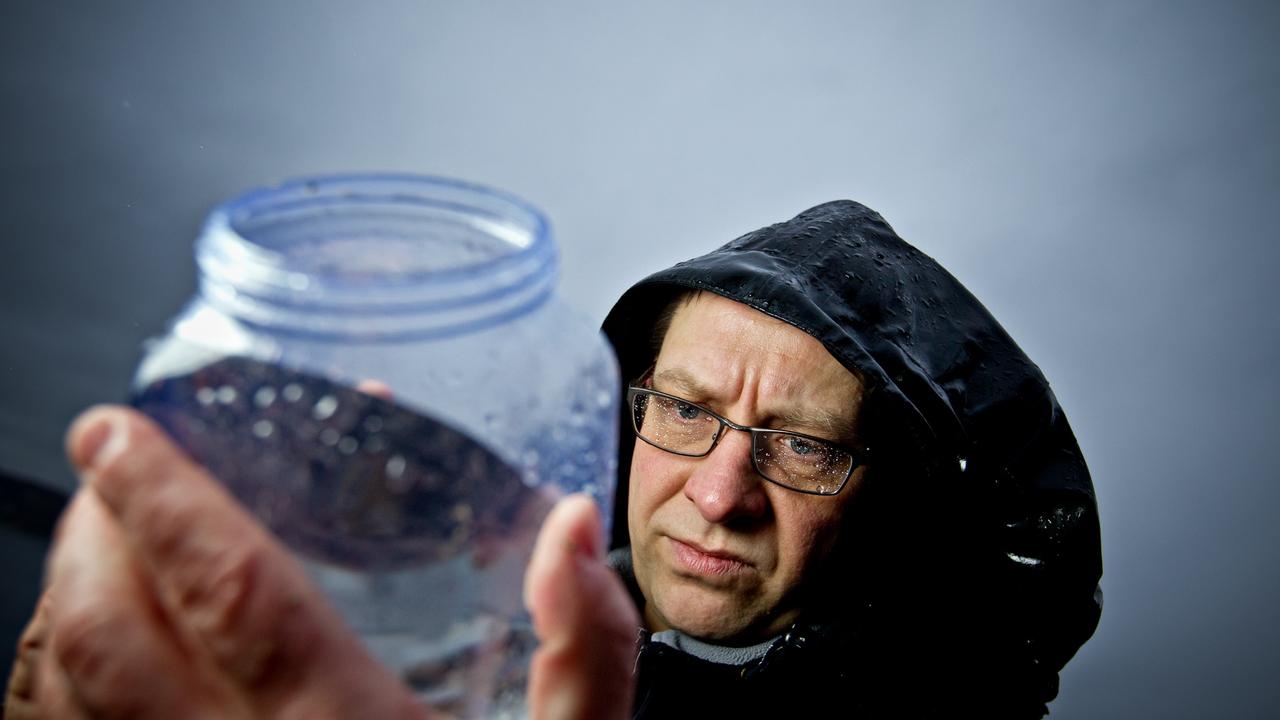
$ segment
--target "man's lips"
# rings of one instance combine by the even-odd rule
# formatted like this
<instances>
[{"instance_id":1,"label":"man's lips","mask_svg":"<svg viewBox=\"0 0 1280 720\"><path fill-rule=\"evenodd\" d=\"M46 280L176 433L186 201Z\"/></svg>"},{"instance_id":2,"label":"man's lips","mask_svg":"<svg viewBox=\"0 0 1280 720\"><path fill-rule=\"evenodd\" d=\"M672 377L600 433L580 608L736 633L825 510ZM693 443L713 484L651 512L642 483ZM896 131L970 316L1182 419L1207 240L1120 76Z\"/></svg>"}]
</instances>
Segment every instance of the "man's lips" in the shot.
<instances>
[{"instance_id":1,"label":"man's lips","mask_svg":"<svg viewBox=\"0 0 1280 720\"><path fill-rule=\"evenodd\" d=\"M744 559L730 552L706 549L695 544L668 537L677 563L685 570L698 575L724 575L746 571L752 566Z\"/></svg>"}]
</instances>

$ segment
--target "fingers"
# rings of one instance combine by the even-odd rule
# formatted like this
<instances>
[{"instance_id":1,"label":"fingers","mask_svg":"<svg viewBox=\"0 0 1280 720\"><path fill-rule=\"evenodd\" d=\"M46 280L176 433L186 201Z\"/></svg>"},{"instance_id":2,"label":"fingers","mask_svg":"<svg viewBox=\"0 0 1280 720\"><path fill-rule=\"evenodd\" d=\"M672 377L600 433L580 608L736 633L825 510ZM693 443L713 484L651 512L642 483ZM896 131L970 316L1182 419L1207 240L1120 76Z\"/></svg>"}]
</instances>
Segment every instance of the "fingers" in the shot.
<instances>
[{"instance_id":1,"label":"fingers","mask_svg":"<svg viewBox=\"0 0 1280 720\"><path fill-rule=\"evenodd\" d=\"M356 390L365 394L389 401L394 401L394 395L389 385L381 381L370 379L364 379L357 383Z\"/></svg>"},{"instance_id":2,"label":"fingers","mask_svg":"<svg viewBox=\"0 0 1280 720\"><path fill-rule=\"evenodd\" d=\"M270 625L286 619L288 604L303 604L297 593L286 588L254 587L262 582L261 567L273 560L264 535L223 491L152 426L141 418L115 409L92 410L74 423L68 437L68 453L89 488L94 489L121 524L127 538L154 575L158 593L174 611L174 616L204 644L214 659L233 679L249 685L296 682L296 678L272 678L265 675L282 671L267 660L290 648L277 646ZM252 601L259 598L266 607L253 607Z\"/></svg>"},{"instance_id":3,"label":"fingers","mask_svg":"<svg viewBox=\"0 0 1280 720\"><path fill-rule=\"evenodd\" d=\"M635 609L622 583L603 562L603 533L595 504L583 494L564 498L548 515L537 541L526 578L525 601L532 614L540 645L532 662L528 704L534 718L629 718L633 690L631 670L639 621Z\"/></svg>"},{"instance_id":4,"label":"fingers","mask_svg":"<svg viewBox=\"0 0 1280 720\"><path fill-rule=\"evenodd\" d=\"M67 437L68 453L87 486L102 500L102 508L115 520L154 588L154 594L181 633L191 638L196 656L217 670L256 714L328 717L350 715L410 717L422 712L405 687L372 660L284 548L235 503L222 487L191 461L148 419L127 409L106 407L89 410L74 423Z\"/></svg>"},{"instance_id":5,"label":"fingers","mask_svg":"<svg viewBox=\"0 0 1280 720\"><path fill-rule=\"evenodd\" d=\"M50 559L49 579L57 589L47 606L47 649L42 654L39 705L53 717L82 714L91 717L167 718L208 716L207 694L215 687L197 680L198 668L188 665L139 577L119 528L92 490L81 490L74 498L60 526L59 539Z\"/></svg>"}]
</instances>

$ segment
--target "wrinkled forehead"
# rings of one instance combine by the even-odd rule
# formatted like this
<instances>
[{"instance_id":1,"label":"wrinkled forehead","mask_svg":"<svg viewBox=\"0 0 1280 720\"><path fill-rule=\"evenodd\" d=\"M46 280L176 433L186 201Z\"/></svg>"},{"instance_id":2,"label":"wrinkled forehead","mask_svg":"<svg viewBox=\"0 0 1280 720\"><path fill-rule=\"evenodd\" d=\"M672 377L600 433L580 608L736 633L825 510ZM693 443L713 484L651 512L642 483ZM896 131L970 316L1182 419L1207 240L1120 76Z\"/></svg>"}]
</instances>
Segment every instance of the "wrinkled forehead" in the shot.
<instances>
[{"instance_id":1,"label":"wrinkled forehead","mask_svg":"<svg viewBox=\"0 0 1280 720\"><path fill-rule=\"evenodd\" d=\"M744 304L709 293L698 293L682 301L671 316L654 368L654 380L669 390L727 403L735 401L743 392L754 395L763 413L788 412L800 408L842 419L844 424L853 425L864 390L859 378L842 364L817 339L791 325Z\"/></svg>"}]
</instances>

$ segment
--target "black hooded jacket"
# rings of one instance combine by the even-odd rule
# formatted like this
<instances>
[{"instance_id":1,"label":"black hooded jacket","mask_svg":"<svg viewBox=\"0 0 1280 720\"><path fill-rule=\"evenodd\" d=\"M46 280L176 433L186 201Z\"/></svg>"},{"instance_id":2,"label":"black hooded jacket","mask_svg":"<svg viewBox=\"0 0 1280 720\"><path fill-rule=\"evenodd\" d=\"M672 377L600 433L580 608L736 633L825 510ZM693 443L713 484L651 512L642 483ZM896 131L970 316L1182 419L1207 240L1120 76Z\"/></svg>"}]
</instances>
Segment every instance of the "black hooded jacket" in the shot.
<instances>
[{"instance_id":1,"label":"black hooded jacket","mask_svg":"<svg viewBox=\"0 0 1280 720\"><path fill-rule=\"evenodd\" d=\"M753 231L710 253L649 276L624 293L602 326L619 356L624 381L635 380L654 360L653 326L672 296L689 289L713 292L787 322L819 340L836 359L862 379L869 391L860 412L863 438L874 452L859 499L842 530L843 553L815 596L824 598L758 663L740 669L714 666L652 642L642 648L638 665L637 713L653 717L691 715L704 710L755 715L834 708L833 717L926 717L968 709L987 717L1040 717L1057 691L1058 672L1096 628L1101 608L1101 556L1097 511L1090 476L1068 423L1044 377L980 303L939 264L900 239L880 215L850 200L817 205L788 221ZM633 433L624 416L612 547L627 548L627 494Z\"/></svg>"}]
</instances>

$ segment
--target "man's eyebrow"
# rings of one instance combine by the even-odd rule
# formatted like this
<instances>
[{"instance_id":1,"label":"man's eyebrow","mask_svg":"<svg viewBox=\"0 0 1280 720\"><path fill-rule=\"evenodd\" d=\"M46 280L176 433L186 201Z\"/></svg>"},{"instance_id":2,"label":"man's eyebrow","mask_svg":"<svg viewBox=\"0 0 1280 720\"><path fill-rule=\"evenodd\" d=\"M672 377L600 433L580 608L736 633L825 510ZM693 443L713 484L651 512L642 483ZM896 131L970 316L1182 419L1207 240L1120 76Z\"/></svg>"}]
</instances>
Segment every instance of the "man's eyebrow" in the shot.
<instances>
[{"instance_id":1,"label":"man's eyebrow","mask_svg":"<svg viewBox=\"0 0 1280 720\"><path fill-rule=\"evenodd\" d=\"M678 391L692 395L699 399L707 399L710 395L709 390L688 372L680 368L667 368L661 371L654 373L653 378L655 382L659 381L665 386L672 386Z\"/></svg>"},{"instance_id":2,"label":"man's eyebrow","mask_svg":"<svg viewBox=\"0 0 1280 720\"><path fill-rule=\"evenodd\" d=\"M801 408L782 413L778 417L786 427L796 427L803 428L834 442L844 442L853 440L857 437L855 421L846 415L817 408Z\"/></svg>"},{"instance_id":3,"label":"man's eyebrow","mask_svg":"<svg viewBox=\"0 0 1280 720\"><path fill-rule=\"evenodd\" d=\"M812 434L838 442L850 441L857 437L855 420L847 415L819 408L795 408L776 415L777 420L783 423L783 428L798 428L809 431L805 434ZM704 401L711 398L711 392L691 374L680 368L666 368L653 374L654 380L682 395L689 396L690 400Z\"/></svg>"}]
</instances>

